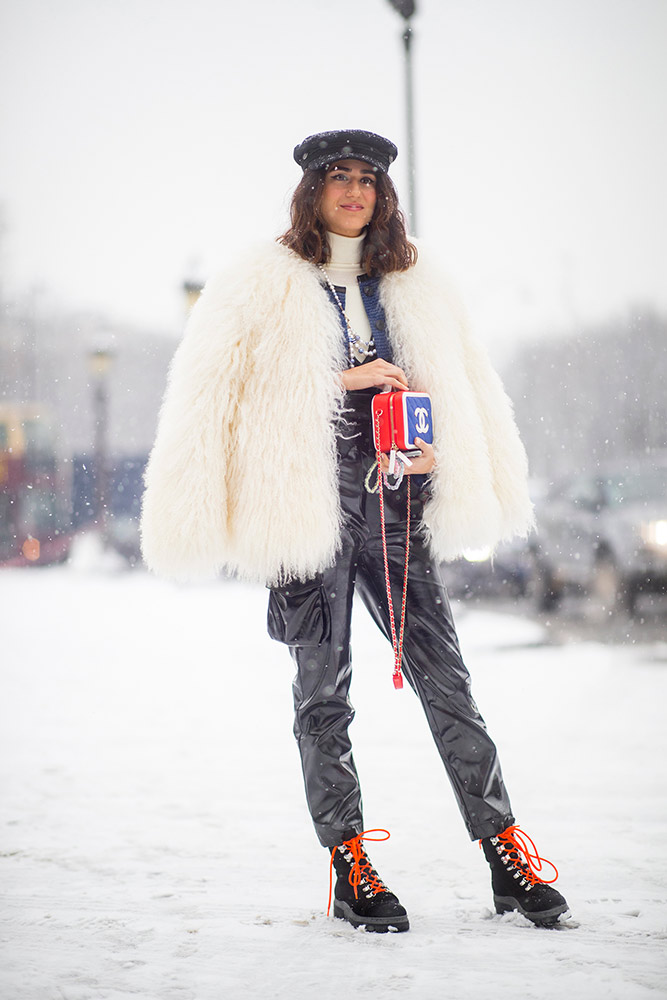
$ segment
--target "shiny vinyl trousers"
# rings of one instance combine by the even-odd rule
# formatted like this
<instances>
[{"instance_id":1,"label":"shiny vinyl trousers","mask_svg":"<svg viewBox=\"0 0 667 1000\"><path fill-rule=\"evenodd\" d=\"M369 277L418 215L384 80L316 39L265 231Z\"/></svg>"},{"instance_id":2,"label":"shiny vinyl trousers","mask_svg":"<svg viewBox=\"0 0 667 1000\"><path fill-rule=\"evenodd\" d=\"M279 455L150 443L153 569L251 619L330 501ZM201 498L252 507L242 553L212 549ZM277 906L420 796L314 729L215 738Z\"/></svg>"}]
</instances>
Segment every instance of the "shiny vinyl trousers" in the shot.
<instances>
[{"instance_id":1,"label":"shiny vinyl trousers","mask_svg":"<svg viewBox=\"0 0 667 1000\"><path fill-rule=\"evenodd\" d=\"M367 494L363 479L374 459L365 433L339 442L341 499L344 515L342 550L333 566L317 577L270 590L268 622L270 636L289 645L297 669L293 687L295 711L294 731L300 751L308 805L320 843L330 849L364 830L361 792L348 730L355 713L349 698L351 674L350 632L353 595L356 590L381 631L391 641L377 494ZM432 561L418 528L423 502L414 497L403 657L403 674L421 701L431 732L449 778L471 839L496 835L514 822L495 747L472 697L469 674L462 659L448 598L439 567ZM401 608L406 526L406 482L395 492L385 491L386 532L393 602L398 626ZM391 684L389 669L381 680Z\"/></svg>"}]
</instances>

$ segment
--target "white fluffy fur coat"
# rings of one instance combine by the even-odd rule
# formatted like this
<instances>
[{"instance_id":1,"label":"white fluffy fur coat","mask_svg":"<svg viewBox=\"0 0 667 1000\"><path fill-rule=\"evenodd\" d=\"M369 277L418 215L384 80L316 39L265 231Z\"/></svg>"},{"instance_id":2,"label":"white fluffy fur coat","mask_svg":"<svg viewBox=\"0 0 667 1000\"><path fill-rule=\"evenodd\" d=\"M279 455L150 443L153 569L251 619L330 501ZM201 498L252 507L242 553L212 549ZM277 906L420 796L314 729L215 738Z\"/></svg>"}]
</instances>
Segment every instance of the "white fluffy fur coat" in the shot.
<instances>
[{"instance_id":1,"label":"white fluffy fur coat","mask_svg":"<svg viewBox=\"0 0 667 1000\"><path fill-rule=\"evenodd\" d=\"M318 269L277 243L255 249L234 268L208 281L172 362L155 443L147 469L142 516L142 546L145 563L158 575L189 580L226 569L246 579L271 583L314 574L333 562L339 546L340 522L334 425L343 394L335 372L347 367L339 317L322 286ZM482 547L530 530L533 512L527 491L527 465L508 399L483 350L471 337L461 305L443 275L431 266L423 249L414 268L384 276L379 289L397 364L405 370L411 388L428 392L432 397L437 467L432 476L432 498L425 506L423 523L435 560L455 559L466 548Z\"/></svg>"}]
</instances>

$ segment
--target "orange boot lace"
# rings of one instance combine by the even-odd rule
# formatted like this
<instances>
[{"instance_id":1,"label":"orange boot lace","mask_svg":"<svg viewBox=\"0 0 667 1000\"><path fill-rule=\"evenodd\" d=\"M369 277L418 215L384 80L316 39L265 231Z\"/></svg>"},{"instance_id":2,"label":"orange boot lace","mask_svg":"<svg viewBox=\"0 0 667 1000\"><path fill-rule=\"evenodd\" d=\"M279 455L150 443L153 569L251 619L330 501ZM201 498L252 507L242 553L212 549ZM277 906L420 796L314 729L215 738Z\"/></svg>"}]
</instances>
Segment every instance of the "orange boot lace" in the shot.
<instances>
[{"instance_id":1,"label":"orange boot lace","mask_svg":"<svg viewBox=\"0 0 667 1000\"><path fill-rule=\"evenodd\" d=\"M491 838L492 842L497 841L507 854L510 861L520 866L525 878L532 886L537 883L550 884L556 881L558 877L558 870L552 862L540 856L532 839L517 825L509 827L495 838ZM544 864L553 869L554 875L549 879L545 878L540 874ZM479 840L480 849L483 841Z\"/></svg>"},{"instance_id":2,"label":"orange boot lace","mask_svg":"<svg viewBox=\"0 0 667 1000\"><path fill-rule=\"evenodd\" d=\"M391 835L387 830L381 828L364 831L347 841L343 842L340 846L346 848L353 856L354 862L347 880L354 889L355 899L358 898L358 885L365 879L370 886L372 895L388 890L371 866L368 858L363 849L362 844L364 840L381 842L389 839ZM333 868L335 851L338 850L338 846L332 849L330 863L330 878L329 895L327 911L329 917L333 893ZM385 834L379 837L369 836L376 833Z\"/></svg>"}]
</instances>

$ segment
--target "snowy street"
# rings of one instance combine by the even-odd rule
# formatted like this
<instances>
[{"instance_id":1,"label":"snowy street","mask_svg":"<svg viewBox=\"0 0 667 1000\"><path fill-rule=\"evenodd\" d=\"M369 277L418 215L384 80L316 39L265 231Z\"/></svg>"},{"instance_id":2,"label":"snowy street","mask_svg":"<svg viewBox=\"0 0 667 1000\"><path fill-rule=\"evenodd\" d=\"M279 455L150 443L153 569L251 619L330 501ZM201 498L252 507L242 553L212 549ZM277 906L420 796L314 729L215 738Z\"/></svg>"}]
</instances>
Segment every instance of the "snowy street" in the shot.
<instances>
[{"instance_id":1,"label":"snowy street","mask_svg":"<svg viewBox=\"0 0 667 1000\"><path fill-rule=\"evenodd\" d=\"M292 664L287 650L265 635L266 590L227 582L185 587L159 582L141 571L59 567L36 570L5 570L0 576L2 635L0 875L0 1000L236 1000L241 998L478 1000L642 1000L667 996L667 725L667 639L608 645L595 641L551 642L542 626L512 613L455 606L463 651L473 677L473 692L499 749L517 820L561 871L557 886L568 899L573 918L560 930L537 929L515 913L499 918L492 911L489 871L477 844L469 841L416 699L410 690L393 691L391 650L359 607L355 618L353 699L358 713L352 729L368 828L389 828L391 841L367 846L376 867L410 912L411 931L400 935L370 935L327 917L328 857L317 841L307 812L292 725L291 694Z\"/></svg>"}]
</instances>

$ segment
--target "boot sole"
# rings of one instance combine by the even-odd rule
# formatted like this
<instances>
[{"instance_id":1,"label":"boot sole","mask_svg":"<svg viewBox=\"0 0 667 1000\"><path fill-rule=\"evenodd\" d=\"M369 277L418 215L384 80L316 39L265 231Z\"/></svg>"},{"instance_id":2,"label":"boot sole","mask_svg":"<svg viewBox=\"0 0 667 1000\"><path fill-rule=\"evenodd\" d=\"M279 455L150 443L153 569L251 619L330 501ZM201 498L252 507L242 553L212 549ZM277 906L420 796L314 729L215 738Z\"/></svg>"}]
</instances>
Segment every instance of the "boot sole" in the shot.
<instances>
[{"instance_id":1,"label":"boot sole","mask_svg":"<svg viewBox=\"0 0 667 1000\"><path fill-rule=\"evenodd\" d=\"M557 925L561 916L565 915L569 916L569 909L566 903L541 911L528 911L513 897L494 896L494 900L496 911L499 914L515 911L520 913L529 920L538 926L547 927L553 927Z\"/></svg>"},{"instance_id":2,"label":"boot sole","mask_svg":"<svg viewBox=\"0 0 667 1000\"><path fill-rule=\"evenodd\" d=\"M343 901L335 900L333 912L334 917L345 920L355 927L364 927L367 932L385 933L389 931L402 932L409 930L409 921L407 915L392 917L385 916L379 917L361 917L353 911L351 907Z\"/></svg>"}]
</instances>

